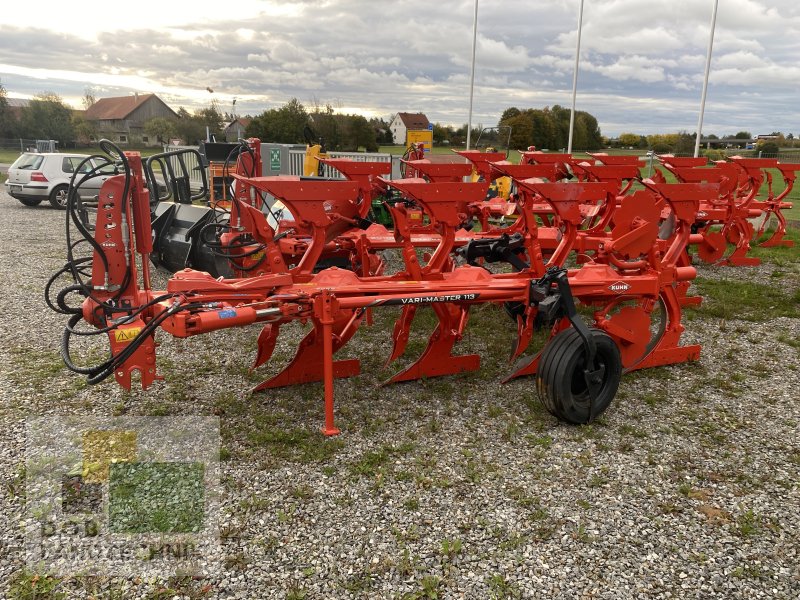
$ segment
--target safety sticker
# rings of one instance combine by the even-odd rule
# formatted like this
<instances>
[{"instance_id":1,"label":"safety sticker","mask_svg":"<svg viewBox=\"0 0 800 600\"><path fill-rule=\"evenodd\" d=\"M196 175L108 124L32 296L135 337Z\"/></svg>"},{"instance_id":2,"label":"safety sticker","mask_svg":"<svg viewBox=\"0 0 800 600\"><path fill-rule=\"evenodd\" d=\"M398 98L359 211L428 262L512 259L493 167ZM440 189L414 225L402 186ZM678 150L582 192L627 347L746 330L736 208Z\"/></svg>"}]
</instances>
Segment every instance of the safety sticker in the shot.
<instances>
[{"instance_id":1,"label":"safety sticker","mask_svg":"<svg viewBox=\"0 0 800 600\"><path fill-rule=\"evenodd\" d=\"M223 310L217 311L218 316L220 319L224 319L233 318L237 315L236 310L232 309L227 309Z\"/></svg>"},{"instance_id":2,"label":"safety sticker","mask_svg":"<svg viewBox=\"0 0 800 600\"><path fill-rule=\"evenodd\" d=\"M132 328L118 329L114 331L115 338L115 342L120 343L125 343L129 342L138 336L141 332L142 327L130 327Z\"/></svg>"}]
</instances>

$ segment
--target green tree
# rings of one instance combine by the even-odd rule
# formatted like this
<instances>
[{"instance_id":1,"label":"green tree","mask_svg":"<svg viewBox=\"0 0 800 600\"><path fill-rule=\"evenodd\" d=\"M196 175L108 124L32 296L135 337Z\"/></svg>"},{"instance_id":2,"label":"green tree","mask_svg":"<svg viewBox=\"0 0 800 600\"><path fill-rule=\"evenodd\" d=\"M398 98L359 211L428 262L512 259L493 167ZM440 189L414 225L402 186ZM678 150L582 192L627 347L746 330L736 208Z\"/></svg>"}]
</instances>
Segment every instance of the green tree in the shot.
<instances>
[{"instance_id":1,"label":"green tree","mask_svg":"<svg viewBox=\"0 0 800 600\"><path fill-rule=\"evenodd\" d=\"M779 154L780 148L778 144L774 141L766 141L757 145L757 149L763 157L774 158Z\"/></svg>"},{"instance_id":2,"label":"green tree","mask_svg":"<svg viewBox=\"0 0 800 600\"><path fill-rule=\"evenodd\" d=\"M389 129L390 123L383 119L378 117L372 117L369 121L374 130L375 130L376 140L379 145L393 145L393 140L390 128Z\"/></svg>"},{"instance_id":3,"label":"green tree","mask_svg":"<svg viewBox=\"0 0 800 600\"><path fill-rule=\"evenodd\" d=\"M346 115L347 129L347 136L345 144L345 150L358 150L362 147L368 152L377 152L378 148L374 130L370 125L366 118L360 115Z\"/></svg>"},{"instance_id":4,"label":"green tree","mask_svg":"<svg viewBox=\"0 0 800 600\"><path fill-rule=\"evenodd\" d=\"M97 139L97 129L95 123L87 120L81 116L73 116L73 125L77 143L84 145L88 145Z\"/></svg>"},{"instance_id":5,"label":"green tree","mask_svg":"<svg viewBox=\"0 0 800 600\"><path fill-rule=\"evenodd\" d=\"M20 132L23 137L34 139L56 139L62 144L74 141L75 137L75 132L72 120L72 111L65 105L60 97L52 92L45 92L38 95L30 102L28 107L23 108L20 123Z\"/></svg>"},{"instance_id":6,"label":"green tree","mask_svg":"<svg viewBox=\"0 0 800 600\"><path fill-rule=\"evenodd\" d=\"M323 107L319 105L315 106L314 112L309 114L308 121L315 139L311 141L323 144L325 150L336 150L340 149L342 141L341 121L335 113L333 108L329 103Z\"/></svg>"},{"instance_id":7,"label":"green tree","mask_svg":"<svg viewBox=\"0 0 800 600\"><path fill-rule=\"evenodd\" d=\"M219 105L217 100L213 100L208 107L196 111L194 116L203 128L208 129L208 133L218 139L222 139L222 132L224 128L224 116L220 110Z\"/></svg>"},{"instance_id":8,"label":"green tree","mask_svg":"<svg viewBox=\"0 0 800 600\"><path fill-rule=\"evenodd\" d=\"M693 154L695 143L695 134L690 134L684 131L678 134L678 138L674 148L675 153L684 155Z\"/></svg>"},{"instance_id":9,"label":"green tree","mask_svg":"<svg viewBox=\"0 0 800 600\"><path fill-rule=\"evenodd\" d=\"M448 126L444 126L437 122L433 127L433 142L436 144L440 144L449 143L453 132L453 128Z\"/></svg>"},{"instance_id":10,"label":"green tree","mask_svg":"<svg viewBox=\"0 0 800 600\"><path fill-rule=\"evenodd\" d=\"M0 84L0 137L13 137L15 132L15 120L8 105L6 97L7 93L1 81Z\"/></svg>"},{"instance_id":11,"label":"green tree","mask_svg":"<svg viewBox=\"0 0 800 600\"><path fill-rule=\"evenodd\" d=\"M293 98L279 108L267 110L255 117L246 130L246 137L257 137L265 141L280 143L304 143L303 131L308 122L308 114L304 106L295 98Z\"/></svg>"},{"instance_id":12,"label":"green tree","mask_svg":"<svg viewBox=\"0 0 800 600\"><path fill-rule=\"evenodd\" d=\"M177 130L174 120L163 117L155 117L145 122L144 127L145 133L149 136L154 138L160 143L168 143L169 139L176 136Z\"/></svg>"},{"instance_id":13,"label":"green tree","mask_svg":"<svg viewBox=\"0 0 800 600\"><path fill-rule=\"evenodd\" d=\"M753 136L752 136L751 132L747 131L741 131L737 133L733 136L733 137L737 139L752 139Z\"/></svg>"},{"instance_id":14,"label":"green tree","mask_svg":"<svg viewBox=\"0 0 800 600\"><path fill-rule=\"evenodd\" d=\"M640 135L633 133L621 133L618 138L621 145L625 147L630 147L637 146L640 140Z\"/></svg>"},{"instance_id":15,"label":"green tree","mask_svg":"<svg viewBox=\"0 0 800 600\"><path fill-rule=\"evenodd\" d=\"M510 107L505 109L502 114L499 121L498 125L503 125L508 120L518 116L522 113L518 108L514 107Z\"/></svg>"},{"instance_id":16,"label":"green tree","mask_svg":"<svg viewBox=\"0 0 800 600\"><path fill-rule=\"evenodd\" d=\"M205 127L196 116L191 114L185 108L180 107L178 111L178 119L175 123L176 134L187 144L192 145L196 144L205 139Z\"/></svg>"}]
</instances>

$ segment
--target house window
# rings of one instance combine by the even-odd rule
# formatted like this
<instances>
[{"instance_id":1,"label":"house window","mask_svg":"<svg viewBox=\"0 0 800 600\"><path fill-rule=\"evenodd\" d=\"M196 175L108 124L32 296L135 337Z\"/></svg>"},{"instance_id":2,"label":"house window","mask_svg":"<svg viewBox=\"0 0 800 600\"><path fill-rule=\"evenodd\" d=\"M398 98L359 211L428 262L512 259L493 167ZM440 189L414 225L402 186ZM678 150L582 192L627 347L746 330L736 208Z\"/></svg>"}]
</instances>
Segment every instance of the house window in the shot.
<instances>
[{"instance_id":1,"label":"house window","mask_svg":"<svg viewBox=\"0 0 800 600\"><path fill-rule=\"evenodd\" d=\"M127 143L128 140L126 135L119 135L119 142L123 143Z\"/></svg>"}]
</instances>

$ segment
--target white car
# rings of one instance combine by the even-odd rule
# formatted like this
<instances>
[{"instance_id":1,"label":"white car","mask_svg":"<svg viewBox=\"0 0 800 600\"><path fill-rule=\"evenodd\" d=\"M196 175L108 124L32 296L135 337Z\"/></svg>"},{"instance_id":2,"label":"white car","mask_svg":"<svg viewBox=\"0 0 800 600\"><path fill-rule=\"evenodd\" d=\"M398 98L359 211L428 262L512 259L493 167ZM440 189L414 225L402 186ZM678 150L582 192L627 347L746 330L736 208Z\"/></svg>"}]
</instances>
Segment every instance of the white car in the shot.
<instances>
[{"instance_id":1,"label":"white car","mask_svg":"<svg viewBox=\"0 0 800 600\"><path fill-rule=\"evenodd\" d=\"M53 207L60 209L66 208L68 187L74 172L80 168L80 172L76 175L76 182L95 167L94 161L82 162L89 156L80 154L48 153L39 153L25 152L10 166L5 184L7 193L27 206L35 206L47 199ZM101 185L111 174L110 167L106 167L105 173L84 182L78 190L82 199L91 199L98 195Z\"/></svg>"}]
</instances>

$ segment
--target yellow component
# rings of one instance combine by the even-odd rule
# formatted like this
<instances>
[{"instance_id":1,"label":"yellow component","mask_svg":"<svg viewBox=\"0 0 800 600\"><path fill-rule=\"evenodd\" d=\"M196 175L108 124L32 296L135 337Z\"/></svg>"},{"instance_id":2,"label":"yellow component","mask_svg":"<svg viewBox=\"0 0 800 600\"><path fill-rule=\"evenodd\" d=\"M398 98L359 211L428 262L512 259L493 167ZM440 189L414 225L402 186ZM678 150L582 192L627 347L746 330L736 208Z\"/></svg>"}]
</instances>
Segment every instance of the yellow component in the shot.
<instances>
[{"instance_id":1,"label":"yellow component","mask_svg":"<svg viewBox=\"0 0 800 600\"><path fill-rule=\"evenodd\" d=\"M433 142L433 134L432 130L424 129L426 130L408 130L406 136L406 145L407 147L413 144L422 142L425 148L429 150L432 148Z\"/></svg>"},{"instance_id":2,"label":"yellow component","mask_svg":"<svg viewBox=\"0 0 800 600\"><path fill-rule=\"evenodd\" d=\"M507 201L511 192L511 177L500 177L493 182L494 187L497 191L497 196Z\"/></svg>"},{"instance_id":3,"label":"yellow component","mask_svg":"<svg viewBox=\"0 0 800 600\"><path fill-rule=\"evenodd\" d=\"M307 145L306 154L304 160L303 176L312 177L319 175L320 164L319 159L322 158L327 158L327 154L322 152L322 147L319 143L314 145Z\"/></svg>"},{"instance_id":4,"label":"yellow component","mask_svg":"<svg viewBox=\"0 0 800 600\"><path fill-rule=\"evenodd\" d=\"M130 327L132 328L119 329L115 330L114 334L115 336L115 341L118 343L126 343L136 338L141 332L142 327Z\"/></svg>"}]
</instances>

